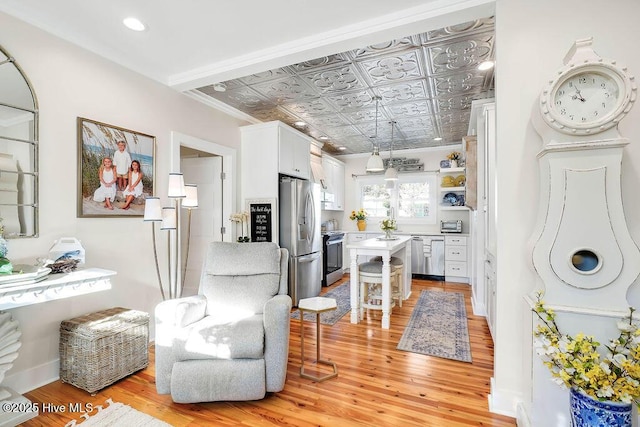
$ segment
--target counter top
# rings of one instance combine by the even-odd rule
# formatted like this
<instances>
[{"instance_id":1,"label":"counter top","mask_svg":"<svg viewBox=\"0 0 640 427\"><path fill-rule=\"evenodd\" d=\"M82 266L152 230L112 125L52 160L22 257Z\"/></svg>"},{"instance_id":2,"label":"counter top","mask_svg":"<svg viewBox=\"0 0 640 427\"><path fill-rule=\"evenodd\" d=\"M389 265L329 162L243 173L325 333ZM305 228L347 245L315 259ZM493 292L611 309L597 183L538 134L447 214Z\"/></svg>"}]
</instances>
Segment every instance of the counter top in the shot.
<instances>
[{"instance_id":1,"label":"counter top","mask_svg":"<svg viewBox=\"0 0 640 427\"><path fill-rule=\"evenodd\" d=\"M349 243L345 246L349 249L373 249L392 250L397 247L405 245L407 241L411 238L408 234L404 236L400 236L396 239L388 240L384 239L372 238L365 240L352 243Z\"/></svg>"},{"instance_id":2,"label":"counter top","mask_svg":"<svg viewBox=\"0 0 640 427\"><path fill-rule=\"evenodd\" d=\"M467 233L442 233L438 231L431 232L425 231L398 231L393 233L394 235L403 236L445 236L449 235L454 236L463 236L467 237L471 236ZM350 231L341 230L341 232L352 234L384 234L383 230L370 230L360 231L356 230Z\"/></svg>"}]
</instances>

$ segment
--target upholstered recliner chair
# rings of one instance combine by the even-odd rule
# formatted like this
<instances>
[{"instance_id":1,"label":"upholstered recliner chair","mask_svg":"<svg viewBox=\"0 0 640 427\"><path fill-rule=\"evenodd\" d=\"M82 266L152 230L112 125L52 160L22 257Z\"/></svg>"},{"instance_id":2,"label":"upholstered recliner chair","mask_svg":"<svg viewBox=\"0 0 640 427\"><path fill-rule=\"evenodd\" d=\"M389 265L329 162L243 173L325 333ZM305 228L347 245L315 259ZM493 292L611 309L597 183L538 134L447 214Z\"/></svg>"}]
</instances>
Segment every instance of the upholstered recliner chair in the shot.
<instances>
[{"instance_id":1,"label":"upholstered recliner chair","mask_svg":"<svg viewBox=\"0 0 640 427\"><path fill-rule=\"evenodd\" d=\"M203 268L198 295L162 302L155 309L156 335L156 387L159 394L170 394L175 402L184 403L215 401L257 400L264 398L267 392L277 392L284 388L288 358L291 299L287 294L288 251L272 243L232 243L214 242L209 246Z\"/></svg>"}]
</instances>

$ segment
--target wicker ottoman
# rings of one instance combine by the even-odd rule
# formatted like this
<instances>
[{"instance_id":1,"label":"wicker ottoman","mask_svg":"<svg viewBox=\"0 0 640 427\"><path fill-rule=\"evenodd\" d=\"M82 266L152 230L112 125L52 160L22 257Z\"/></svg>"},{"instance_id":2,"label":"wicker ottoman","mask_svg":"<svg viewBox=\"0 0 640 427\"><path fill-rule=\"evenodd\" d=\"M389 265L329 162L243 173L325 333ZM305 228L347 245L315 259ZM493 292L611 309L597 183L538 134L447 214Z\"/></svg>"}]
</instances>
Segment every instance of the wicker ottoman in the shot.
<instances>
[{"instance_id":1,"label":"wicker ottoman","mask_svg":"<svg viewBox=\"0 0 640 427\"><path fill-rule=\"evenodd\" d=\"M149 313L117 307L62 321L60 327L60 379L93 394L97 391L135 372L148 366Z\"/></svg>"}]
</instances>

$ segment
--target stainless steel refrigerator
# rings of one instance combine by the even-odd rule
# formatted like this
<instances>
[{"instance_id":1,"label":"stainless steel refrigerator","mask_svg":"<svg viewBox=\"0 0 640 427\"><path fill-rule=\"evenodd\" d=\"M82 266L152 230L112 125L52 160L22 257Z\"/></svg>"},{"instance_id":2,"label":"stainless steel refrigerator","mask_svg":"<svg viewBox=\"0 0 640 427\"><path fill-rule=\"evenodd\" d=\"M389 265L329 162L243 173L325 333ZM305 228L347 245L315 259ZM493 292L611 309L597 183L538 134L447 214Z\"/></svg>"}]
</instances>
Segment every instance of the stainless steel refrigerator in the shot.
<instances>
[{"instance_id":1,"label":"stainless steel refrigerator","mask_svg":"<svg viewBox=\"0 0 640 427\"><path fill-rule=\"evenodd\" d=\"M322 262L322 245L320 217L320 185L304 180L296 179L282 176L280 180L279 195L279 245L289 250L289 294L292 298L294 306L297 306L300 299L318 296L321 290Z\"/></svg>"}]
</instances>

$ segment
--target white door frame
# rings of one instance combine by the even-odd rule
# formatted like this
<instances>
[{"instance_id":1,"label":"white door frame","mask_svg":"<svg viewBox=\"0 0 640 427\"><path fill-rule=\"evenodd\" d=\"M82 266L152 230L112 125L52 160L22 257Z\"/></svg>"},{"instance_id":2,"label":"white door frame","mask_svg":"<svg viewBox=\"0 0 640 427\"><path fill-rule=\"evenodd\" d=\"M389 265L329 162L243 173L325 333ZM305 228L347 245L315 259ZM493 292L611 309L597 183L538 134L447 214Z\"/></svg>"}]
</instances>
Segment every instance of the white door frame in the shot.
<instances>
[{"instance_id":1,"label":"white door frame","mask_svg":"<svg viewBox=\"0 0 640 427\"><path fill-rule=\"evenodd\" d=\"M222 157L222 172L226 175L222 183L223 193L222 198L223 202L222 221L222 225L226 231L222 235L223 241L232 241L232 234L233 228L229 219L232 212L236 205L236 190L235 192L237 151L236 149L194 137L178 132L172 131L170 145L170 172L180 172L180 146L191 148ZM182 268L178 268L178 279L177 283L182 283L181 272ZM180 245L177 245L178 249L177 259L182 259L182 255L180 252Z\"/></svg>"}]
</instances>

